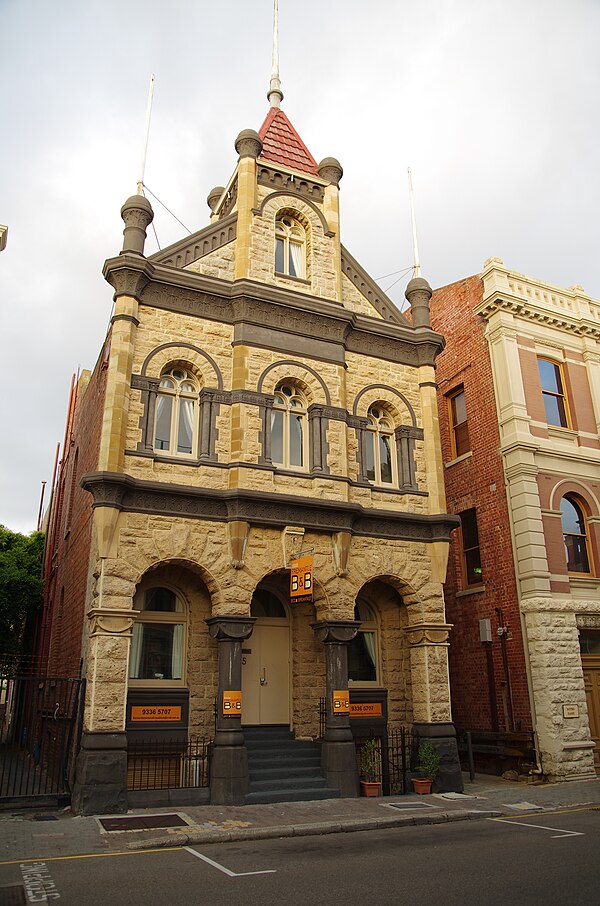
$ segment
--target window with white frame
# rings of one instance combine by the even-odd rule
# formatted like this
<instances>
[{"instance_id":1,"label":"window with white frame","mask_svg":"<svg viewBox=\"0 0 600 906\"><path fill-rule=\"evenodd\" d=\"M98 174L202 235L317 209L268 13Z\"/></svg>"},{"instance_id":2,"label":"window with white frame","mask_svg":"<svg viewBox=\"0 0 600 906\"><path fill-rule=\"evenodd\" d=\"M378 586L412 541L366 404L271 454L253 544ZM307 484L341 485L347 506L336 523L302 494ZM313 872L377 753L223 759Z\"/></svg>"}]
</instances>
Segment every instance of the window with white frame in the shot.
<instances>
[{"instance_id":1,"label":"window with white frame","mask_svg":"<svg viewBox=\"0 0 600 906\"><path fill-rule=\"evenodd\" d=\"M354 618L362 621L356 636L348 645L348 676L350 681L354 683L377 683L379 678L378 635L378 626L375 614L370 604L364 599L359 597L356 602Z\"/></svg>"},{"instance_id":2,"label":"window with white frame","mask_svg":"<svg viewBox=\"0 0 600 906\"><path fill-rule=\"evenodd\" d=\"M366 478L376 484L397 485L397 470L395 458L393 452L396 447L394 437L394 426L391 416L380 403L371 406L368 412L368 422L366 434Z\"/></svg>"},{"instance_id":3,"label":"window with white frame","mask_svg":"<svg viewBox=\"0 0 600 906\"><path fill-rule=\"evenodd\" d=\"M129 678L134 684L147 685L157 683L161 685L181 685L184 677L184 661L186 613L182 599L171 589L160 586L155 586L142 591L137 598L134 606L141 611L133 627L130 656Z\"/></svg>"},{"instance_id":4,"label":"window with white frame","mask_svg":"<svg viewBox=\"0 0 600 906\"><path fill-rule=\"evenodd\" d=\"M306 278L306 232L300 223L289 215L282 215L277 217L275 224L275 273L300 278Z\"/></svg>"},{"instance_id":5,"label":"window with white frame","mask_svg":"<svg viewBox=\"0 0 600 906\"><path fill-rule=\"evenodd\" d=\"M307 469L308 422L307 413L307 403L303 394L294 384L285 382L276 388L273 408L271 414L271 458L273 463L289 469Z\"/></svg>"},{"instance_id":6,"label":"window with white frame","mask_svg":"<svg viewBox=\"0 0 600 906\"><path fill-rule=\"evenodd\" d=\"M154 445L154 450L180 455L191 456L194 452L197 442L198 406L199 387L196 379L190 371L177 365L165 371L161 376L156 405Z\"/></svg>"}]
</instances>

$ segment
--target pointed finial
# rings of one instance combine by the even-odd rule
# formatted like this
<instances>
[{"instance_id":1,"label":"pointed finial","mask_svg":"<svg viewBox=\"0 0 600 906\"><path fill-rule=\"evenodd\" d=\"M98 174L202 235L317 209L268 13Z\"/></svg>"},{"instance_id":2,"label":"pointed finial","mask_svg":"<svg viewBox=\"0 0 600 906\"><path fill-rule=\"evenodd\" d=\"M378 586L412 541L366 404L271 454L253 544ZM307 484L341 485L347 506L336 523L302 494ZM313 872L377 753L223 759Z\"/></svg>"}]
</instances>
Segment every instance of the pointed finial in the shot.
<instances>
[{"instance_id":1,"label":"pointed finial","mask_svg":"<svg viewBox=\"0 0 600 906\"><path fill-rule=\"evenodd\" d=\"M278 0L274 0L273 36L272 59L272 67L269 91L267 97L272 108L279 108L283 99L283 94L279 74L278 32Z\"/></svg>"},{"instance_id":2,"label":"pointed finial","mask_svg":"<svg viewBox=\"0 0 600 906\"><path fill-rule=\"evenodd\" d=\"M408 171L409 197L410 201L411 216L413 239L413 252L414 256L413 273L413 277L420 277L421 273L418 247L416 223L413 186L411 169L409 166Z\"/></svg>"}]
</instances>

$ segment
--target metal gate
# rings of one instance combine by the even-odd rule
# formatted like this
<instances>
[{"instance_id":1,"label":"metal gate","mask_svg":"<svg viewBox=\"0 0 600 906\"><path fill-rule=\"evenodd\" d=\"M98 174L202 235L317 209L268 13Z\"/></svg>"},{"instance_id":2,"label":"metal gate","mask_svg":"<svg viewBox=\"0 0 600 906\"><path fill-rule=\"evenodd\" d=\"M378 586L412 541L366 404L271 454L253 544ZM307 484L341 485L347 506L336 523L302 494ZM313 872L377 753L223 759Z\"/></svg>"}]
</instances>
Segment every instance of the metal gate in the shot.
<instances>
[{"instance_id":1,"label":"metal gate","mask_svg":"<svg viewBox=\"0 0 600 906\"><path fill-rule=\"evenodd\" d=\"M84 695L85 681L78 678L0 676L0 805L29 805L41 800L61 803L70 802L70 781L71 771L79 740L79 721Z\"/></svg>"}]
</instances>

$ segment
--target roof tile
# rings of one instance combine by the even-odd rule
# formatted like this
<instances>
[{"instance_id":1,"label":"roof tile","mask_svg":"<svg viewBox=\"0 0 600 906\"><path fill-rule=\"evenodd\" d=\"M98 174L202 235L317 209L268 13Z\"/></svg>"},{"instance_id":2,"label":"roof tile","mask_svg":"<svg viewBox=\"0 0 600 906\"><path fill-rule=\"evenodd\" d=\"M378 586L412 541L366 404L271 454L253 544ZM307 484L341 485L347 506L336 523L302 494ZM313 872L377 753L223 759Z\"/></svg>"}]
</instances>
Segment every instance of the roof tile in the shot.
<instances>
[{"instance_id":1,"label":"roof tile","mask_svg":"<svg viewBox=\"0 0 600 906\"><path fill-rule=\"evenodd\" d=\"M260 155L260 159L268 160L305 173L317 174L317 163L294 128L284 112L279 108L271 108L259 131L260 136L263 142L263 149Z\"/></svg>"}]
</instances>

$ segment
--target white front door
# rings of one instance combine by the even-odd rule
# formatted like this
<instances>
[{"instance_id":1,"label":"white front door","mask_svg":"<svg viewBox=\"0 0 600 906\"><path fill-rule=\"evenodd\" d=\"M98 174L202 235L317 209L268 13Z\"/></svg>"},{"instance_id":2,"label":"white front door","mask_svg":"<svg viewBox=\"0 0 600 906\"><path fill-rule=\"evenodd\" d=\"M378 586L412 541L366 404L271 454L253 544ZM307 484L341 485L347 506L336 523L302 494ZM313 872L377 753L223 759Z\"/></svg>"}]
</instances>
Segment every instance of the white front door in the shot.
<instances>
[{"instance_id":1,"label":"white front door","mask_svg":"<svg viewBox=\"0 0 600 906\"><path fill-rule=\"evenodd\" d=\"M281 620L264 618L256 620L251 637L243 644L242 655L242 721L243 725L290 724L290 645L289 624Z\"/></svg>"}]
</instances>

